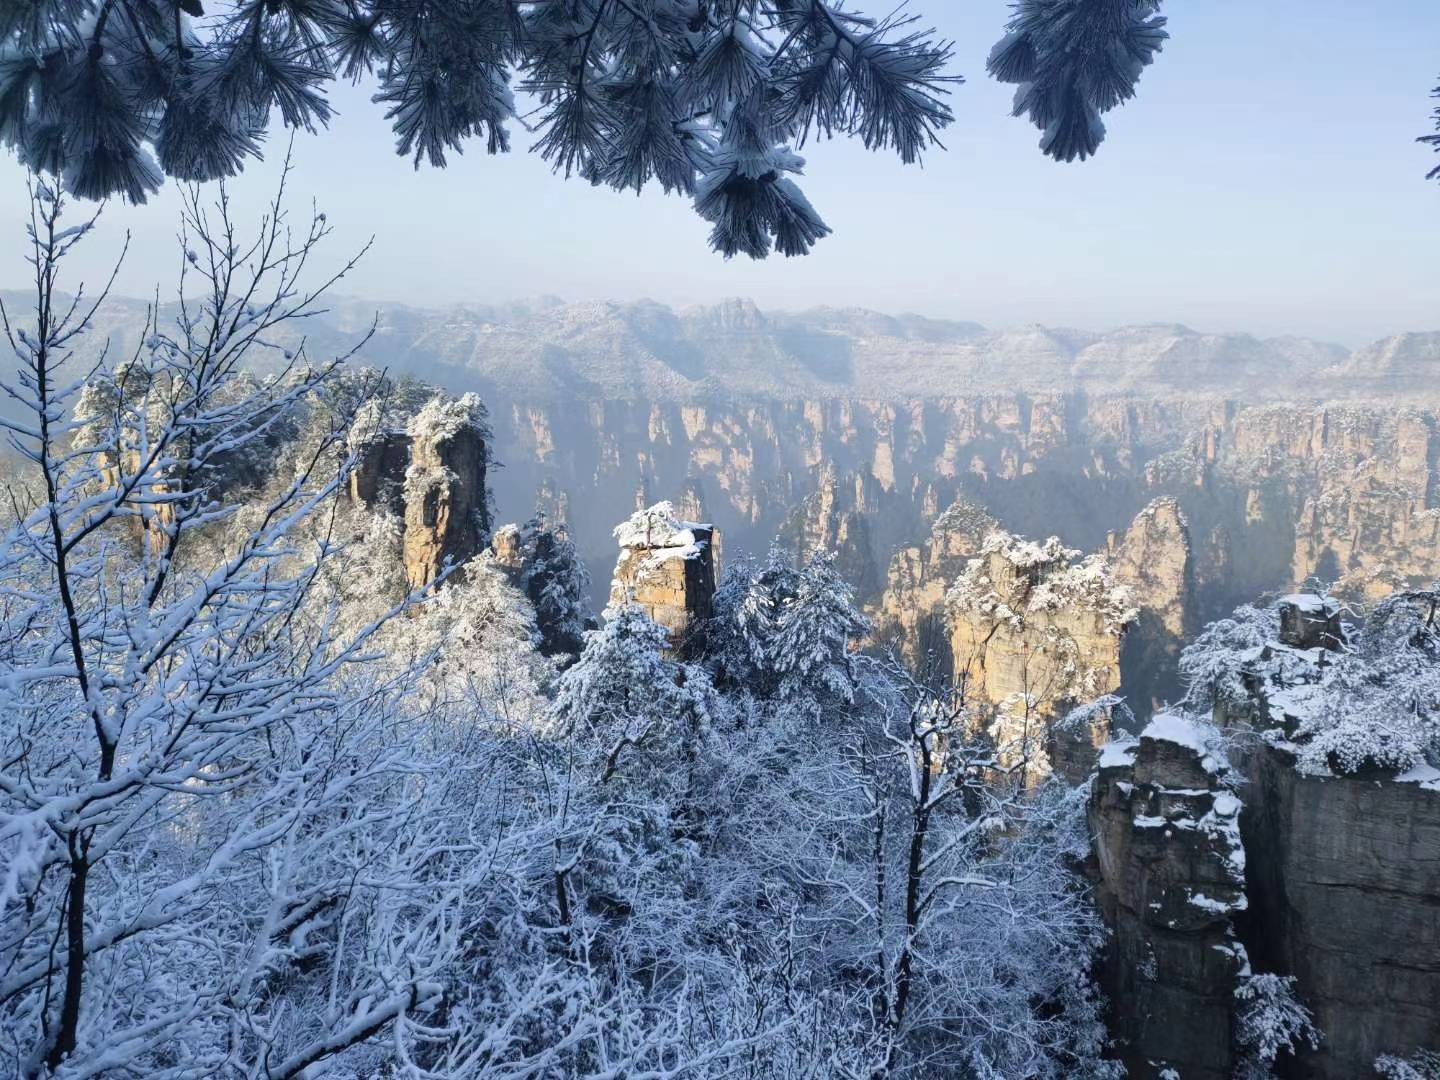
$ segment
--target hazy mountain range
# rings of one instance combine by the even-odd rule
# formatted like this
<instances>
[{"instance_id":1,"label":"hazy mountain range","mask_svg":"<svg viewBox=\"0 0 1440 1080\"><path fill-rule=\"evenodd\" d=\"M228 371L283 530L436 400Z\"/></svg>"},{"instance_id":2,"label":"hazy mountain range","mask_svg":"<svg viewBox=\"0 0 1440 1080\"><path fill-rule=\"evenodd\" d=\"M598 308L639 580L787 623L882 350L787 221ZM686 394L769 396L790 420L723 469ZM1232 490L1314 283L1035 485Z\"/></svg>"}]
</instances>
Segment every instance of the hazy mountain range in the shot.
<instances>
[{"instance_id":1,"label":"hazy mountain range","mask_svg":"<svg viewBox=\"0 0 1440 1080\"><path fill-rule=\"evenodd\" d=\"M307 326L314 356L340 349L378 313L378 330L361 359L448 386L534 400L578 397L611 399L684 400L719 396L884 399L966 395L1002 390L1205 394L1281 400L1432 394L1440 374L1440 332L1402 333L1354 350L1302 337L1259 338L1243 333L1203 333L1175 324L1136 325L1101 332L1034 325L992 331L976 323L849 309L765 312L748 300L727 300L712 306L673 308L654 302L569 303L545 298L506 305L470 305L431 310L342 298ZM144 303L117 299L97 323L119 348L129 347L139 333ZM0 294L12 311L24 308L23 294Z\"/></svg>"}]
</instances>

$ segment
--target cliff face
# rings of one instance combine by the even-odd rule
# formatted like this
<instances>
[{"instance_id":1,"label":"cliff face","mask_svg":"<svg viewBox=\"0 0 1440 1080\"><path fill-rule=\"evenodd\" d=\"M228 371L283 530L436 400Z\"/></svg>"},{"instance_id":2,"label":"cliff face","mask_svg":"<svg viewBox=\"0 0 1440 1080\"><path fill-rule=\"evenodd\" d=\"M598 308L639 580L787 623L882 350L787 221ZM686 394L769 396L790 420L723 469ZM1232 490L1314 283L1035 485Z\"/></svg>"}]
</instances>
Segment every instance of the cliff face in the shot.
<instances>
[{"instance_id":1,"label":"cliff face","mask_svg":"<svg viewBox=\"0 0 1440 1080\"><path fill-rule=\"evenodd\" d=\"M1281 1075L1337 1080L1374 1075L1377 1056L1440 1050L1440 771L1421 765L1402 775L1371 768L1363 775L1318 775L1296 767L1304 739L1294 714L1315 708L1313 692L1335 666L1342 639L1337 604L1302 594L1281 601L1278 637L1271 644L1248 649L1243 693L1216 713L1226 730L1234 774L1222 783L1222 770L1193 768L1219 740L1180 737L1199 727L1161 716L1138 741L1112 743L1101 754L1089 806L1098 900L1114 934L1105 969L1116 1025L1132 1075L1152 1076L1157 1064L1172 1064L1184 1078L1227 1076L1236 1050L1238 962L1292 979L1295 998L1312 1013L1323 1038L1317 1046L1301 1045ZM1181 749L1161 746L1153 737L1158 724Z\"/></svg>"},{"instance_id":2,"label":"cliff face","mask_svg":"<svg viewBox=\"0 0 1440 1080\"><path fill-rule=\"evenodd\" d=\"M909 659L947 652L951 629L938 617L940 599L983 539L985 530L931 529L958 498L1012 532L1034 536L1060 535L1070 547L1109 553L1118 578L1137 591L1139 614L1121 661L1125 693L1141 715L1178 692L1173 670L1175 645L1187 632L1268 591L1293 589L1312 575L1344 579L1337 591L1371 595L1398 582L1421 584L1440 572L1436 414L1382 405L1249 405L1191 397L1116 397L1055 393L997 393L886 401L836 398L755 402L717 396L692 403L663 400L569 402L496 400L497 500L517 516L555 490L568 492L570 530L597 584L608 580L613 548L604 523L641 488L647 501L703 489L706 520L715 522L733 552L762 552L779 536L797 552L829 547L875 617L878 640L896 644Z\"/></svg>"},{"instance_id":3,"label":"cliff face","mask_svg":"<svg viewBox=\"0 0 1440 1080\"><path fill-rule=\"evenodd\" d=\"M951 584L964 572L969 561L979 555L984 540L1001 526L987 511L967 499L959 498L934 520L926 544L905 546L892 557L886 577L885 589L876 608L874 639L885 645L898 648L902 656L915 668L937 662L942 670L954 670L948 621L945 611L945 596Z\"/></svg>"},{"instance_id":4,"label":"cliff face","mask_svg":"<svg viewBox=\"0 0 1440 1080\"><path fill-rule=\"evenodd\" d=\"M1181 1076L1187 1080L1230 1080L1234 1064L1231 1025L1238 979L1245 966L1245 951L1238 944L1231 919L1245 908L1245 854L1238 825L1241 803L1223 782L1228 764L1206 745L1192 724L1171 715L1160 715L1138 737L1110 745L1101 756L1088 807L1096 863L1096 898L1114 934L1103 971L1122 1059L1131 1077Z\"/></svg>"},{"instance_id":5,"label":"cliff face","mask_svg":"<svg viewBox=\"0 0 1440 1080\"><path fill-rule=\"evenodd\" d=\"M1374 1059L1381 1053L1406 1055L1418 1048L1440 1049L1440 784L1303 776L1283 751L1263 746L1238 762L1247 776L1246 809L1240 821L1248 858L1247 886L1251 907L1243 932L1254 959L1269 969L1295 975L1300 999L1312 1010L1325 1039L1320 1049L1301 1054L1297 1074L1321 1080L1340 1080L1371 1075Z\"/></svg>"},{"instance_id":6,"label":"cliff face","mask_svg":"<svg viewBox=\"0 0 1440 1080\"><path fill-rule=\"evenodd\" d=\"M410 464L412 439L407 432L385 431L377 433L358 448L356 465L350 477L349 493L352 500L370 509L399 516L404 516L404 485L406 472Z\"/></svg>"},{"instance_id":7,"label":"cliff face","mask_svg":"<svg viewBox=\"0 0 1440 1080\"><path fill-rule=\"evenodd\" d=\"M412 587L422 587L436 580L449 560L459 564L484 548L486 539L485 489L486 457L484 439L471 427L429 438L416 436L406 480L404 554L407 578Z\"/></svg>"},{"instance_id":8,"label":"cliff face","mask_svg":"<svg viewBox=\"0 0 1440 1080\"><path fill-rule=\"evenodd\" d=\"M1000 531L990 533L945 597L954 670L964 676L969 697L992 706L991 734L1003 765L1023 765L1026 779L1039 779L1056 769L1069 773L1074 762L1053 760L1059 744L1051 737L1055 721L1071 708L1111 693L1119 688L1121 639L1135 615L1128 589L1116 582L1102 556L1079 561L1079 551L1065 548L1054 536L1041 545Z\"/></svg>"},{"instance_id":9,"label":"cliff face","mask_svg":"<svg viewBox=\"0 0 1440 1080\"><path fill-rule=\"evenodd\" d=\"M1437 455L1440 451L1434 416L1403 411L1391 421L1369 429L1342 425L1340 432L1319 432L1326 467L1319 476L1318 490L1306 494L1299 515L1293 574L1298 582L1313 572L1337 581L1337 593L1376 600L1421 578L1440 578L1440 511L1433 506Z\"/></svg>"},{"instance_id":10,"label":"cliff face","mask_svg":"<svg viewBox=\"0 0 1440 1080\"><path fill-rule=\"evenodd\" d=\"M1139 513L1121 538L1112 533L1107 542L1107 556L1116 579L1127 586L1138 614L1125 639L1121 659L1121 684L1134 709L1143 715L1165 702L1179 699L1181 688L1174 675L1179 652L1195 629L1197 602L1193 567L1194 559L1188 521L1177 499L1167 496L1155 500Z\"/></svg>"}]
</instances>

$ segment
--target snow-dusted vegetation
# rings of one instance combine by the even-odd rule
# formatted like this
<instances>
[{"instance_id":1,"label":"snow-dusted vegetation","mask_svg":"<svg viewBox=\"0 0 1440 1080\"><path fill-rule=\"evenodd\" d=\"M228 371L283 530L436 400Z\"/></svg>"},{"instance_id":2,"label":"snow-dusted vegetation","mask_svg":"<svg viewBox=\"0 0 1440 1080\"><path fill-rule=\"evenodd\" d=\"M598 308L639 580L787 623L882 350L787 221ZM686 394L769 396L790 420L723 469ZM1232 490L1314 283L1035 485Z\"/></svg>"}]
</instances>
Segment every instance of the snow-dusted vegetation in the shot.
<instances>
[{"instance_id":1,"label":"snow-dusted vegetation","mask_svg":"<svg viewBox=\"0 0 1440 1080\"><path fill-rule=\"evenodd\" d=\"M1182 655L1179 667L1189 686L1190 700L1203 709L1215 708L1232 723L1252 728L1294 752L1298 769L1315 775L1352 774L1375 769L1429 783L1440 759L1440 631L1435 622L1440 595L1433 590L1397 592L1346 622L1336 601L1312 595L1288 596L1265 608L1245 607L1209 626ZM1311 620L1319 628L1313 640L1295 641L1281 625L1285 611L1295 620Z\"/></svg>"},{"instance_id":2,"label":"snow-dusted vegetation","mask_svg":"<svg viewBox=\"0 0 1440 1080\"><path fill-rule=\"evenodd\" d=\"M297 230L278 203L249 247L220 207L188 203L185 302L177 324L155 319L141 351L91 377L74 364L95 300L63 301L60 271L87 228L62 229L63 196L41 184L34 202L35 309L4 314L22 372L10 390L29 412L7 426L22 467L0 564L5 603L0 630L0 1050L24 1077L369 1076L451 1077L1113 1075L1092 968L1104 934L1073 867L1086 849L1080 793L1006 780L961 683L919 680L899 666L854 651L868 624L829 560L737 562L683 658L643 612L620 603L599 627L587 609L585 573L563 531L538 518L415 591L406 583L404 531L416 522L350 487L362 456L391 435L435 446L485 423L476 400L451 401L297 349L267 378L246 373L270 328L304 318L320 297L297 274L327 232L321 218ZM691 534L663 511L666 541Z\"/></svg>"}]
</instances>

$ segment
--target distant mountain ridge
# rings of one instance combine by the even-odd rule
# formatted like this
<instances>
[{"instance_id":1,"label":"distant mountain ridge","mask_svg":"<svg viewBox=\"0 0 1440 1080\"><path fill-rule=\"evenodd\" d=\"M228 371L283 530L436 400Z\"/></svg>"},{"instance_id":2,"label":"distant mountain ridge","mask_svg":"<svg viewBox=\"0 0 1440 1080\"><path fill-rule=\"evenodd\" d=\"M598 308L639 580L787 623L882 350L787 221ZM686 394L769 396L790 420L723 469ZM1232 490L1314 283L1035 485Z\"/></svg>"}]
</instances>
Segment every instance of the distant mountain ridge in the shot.
<instances>
[{"instance_id":1,"label":"distant mountain ridge","mask_svg":"<svg viewBox=\"0 0 1440 1080\"><path fill-rule=\"evenodd\" d=\"M703 400L718 397L881 400L964 396L998 391L1118 393L1242 397L1252 400L1320 400L1343 397L1433 394L1440 378L1440 332L1398 334L1355 350L1298 336L1260 338L1242 333L1204 333L1176 324L1135 325L1102 332L1032 325L991 331L977 323L837 308L767 313L746 299L677 309L651 301L568 303L550 297L517 303L426 309L341 298L307 327L314 354L340 350L379 313L377 336L361 354L361 361L443 384L525 400L594 399ZM119 339L112 346L133 344L144 308L139 301L115 301L96 328ZM23 304L21 294L1 294L8 304Z\"/></svg>"},{"instance_id":2,"label":"distant mountain ridge","mask_svg":"<svg viewBox=\"0 0 1440 1080\"><path fill-rule=\"evenodd\" d=\"M1009 390L1243 396L1257 401L1423 393L1440 384L1440 332L1399 334L1356 350L1302 337L1261 338L1241 333L1203 333L1173 323L1130 326L1102 332L1034 325L993 331L975 323L852 309L820 308L797 312L765 312L749 300L728 300L712 306L673 308L650 301L572 304L544 300L503 306L462 305L441 312L382 306L380 329L369 354L401 370L430 370L447 383L464 373L507 397L548 398L573 396L666 400L720 397L902 399L961 396ZM339 323L358 327L374 306L345 304L337 313Z\"/></svg>"}]
</instances>

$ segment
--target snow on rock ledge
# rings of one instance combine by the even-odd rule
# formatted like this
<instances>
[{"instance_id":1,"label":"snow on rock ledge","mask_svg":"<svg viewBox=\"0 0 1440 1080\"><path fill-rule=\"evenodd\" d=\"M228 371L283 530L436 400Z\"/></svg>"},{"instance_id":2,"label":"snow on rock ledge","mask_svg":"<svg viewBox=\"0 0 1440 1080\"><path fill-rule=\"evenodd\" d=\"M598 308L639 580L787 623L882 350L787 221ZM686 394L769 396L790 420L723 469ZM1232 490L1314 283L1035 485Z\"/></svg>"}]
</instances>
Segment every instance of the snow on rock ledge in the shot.
<instances>
[{"instance_id":1,"label":"snow on rock ledge","mask_svg":"<svg viewBox=\"0 0 1440 1080\"><path fill-rule=\"evenodd\" d=\"M615 568L610 595L610 606L637 605L654 621L669 631L672 650L683 651L691 634L710 616L715 585L713 552L714 530L711 525L679 521L670 502L661 502L638 511L613 530L621 549Z\"/></svg>"}]
</instances>

